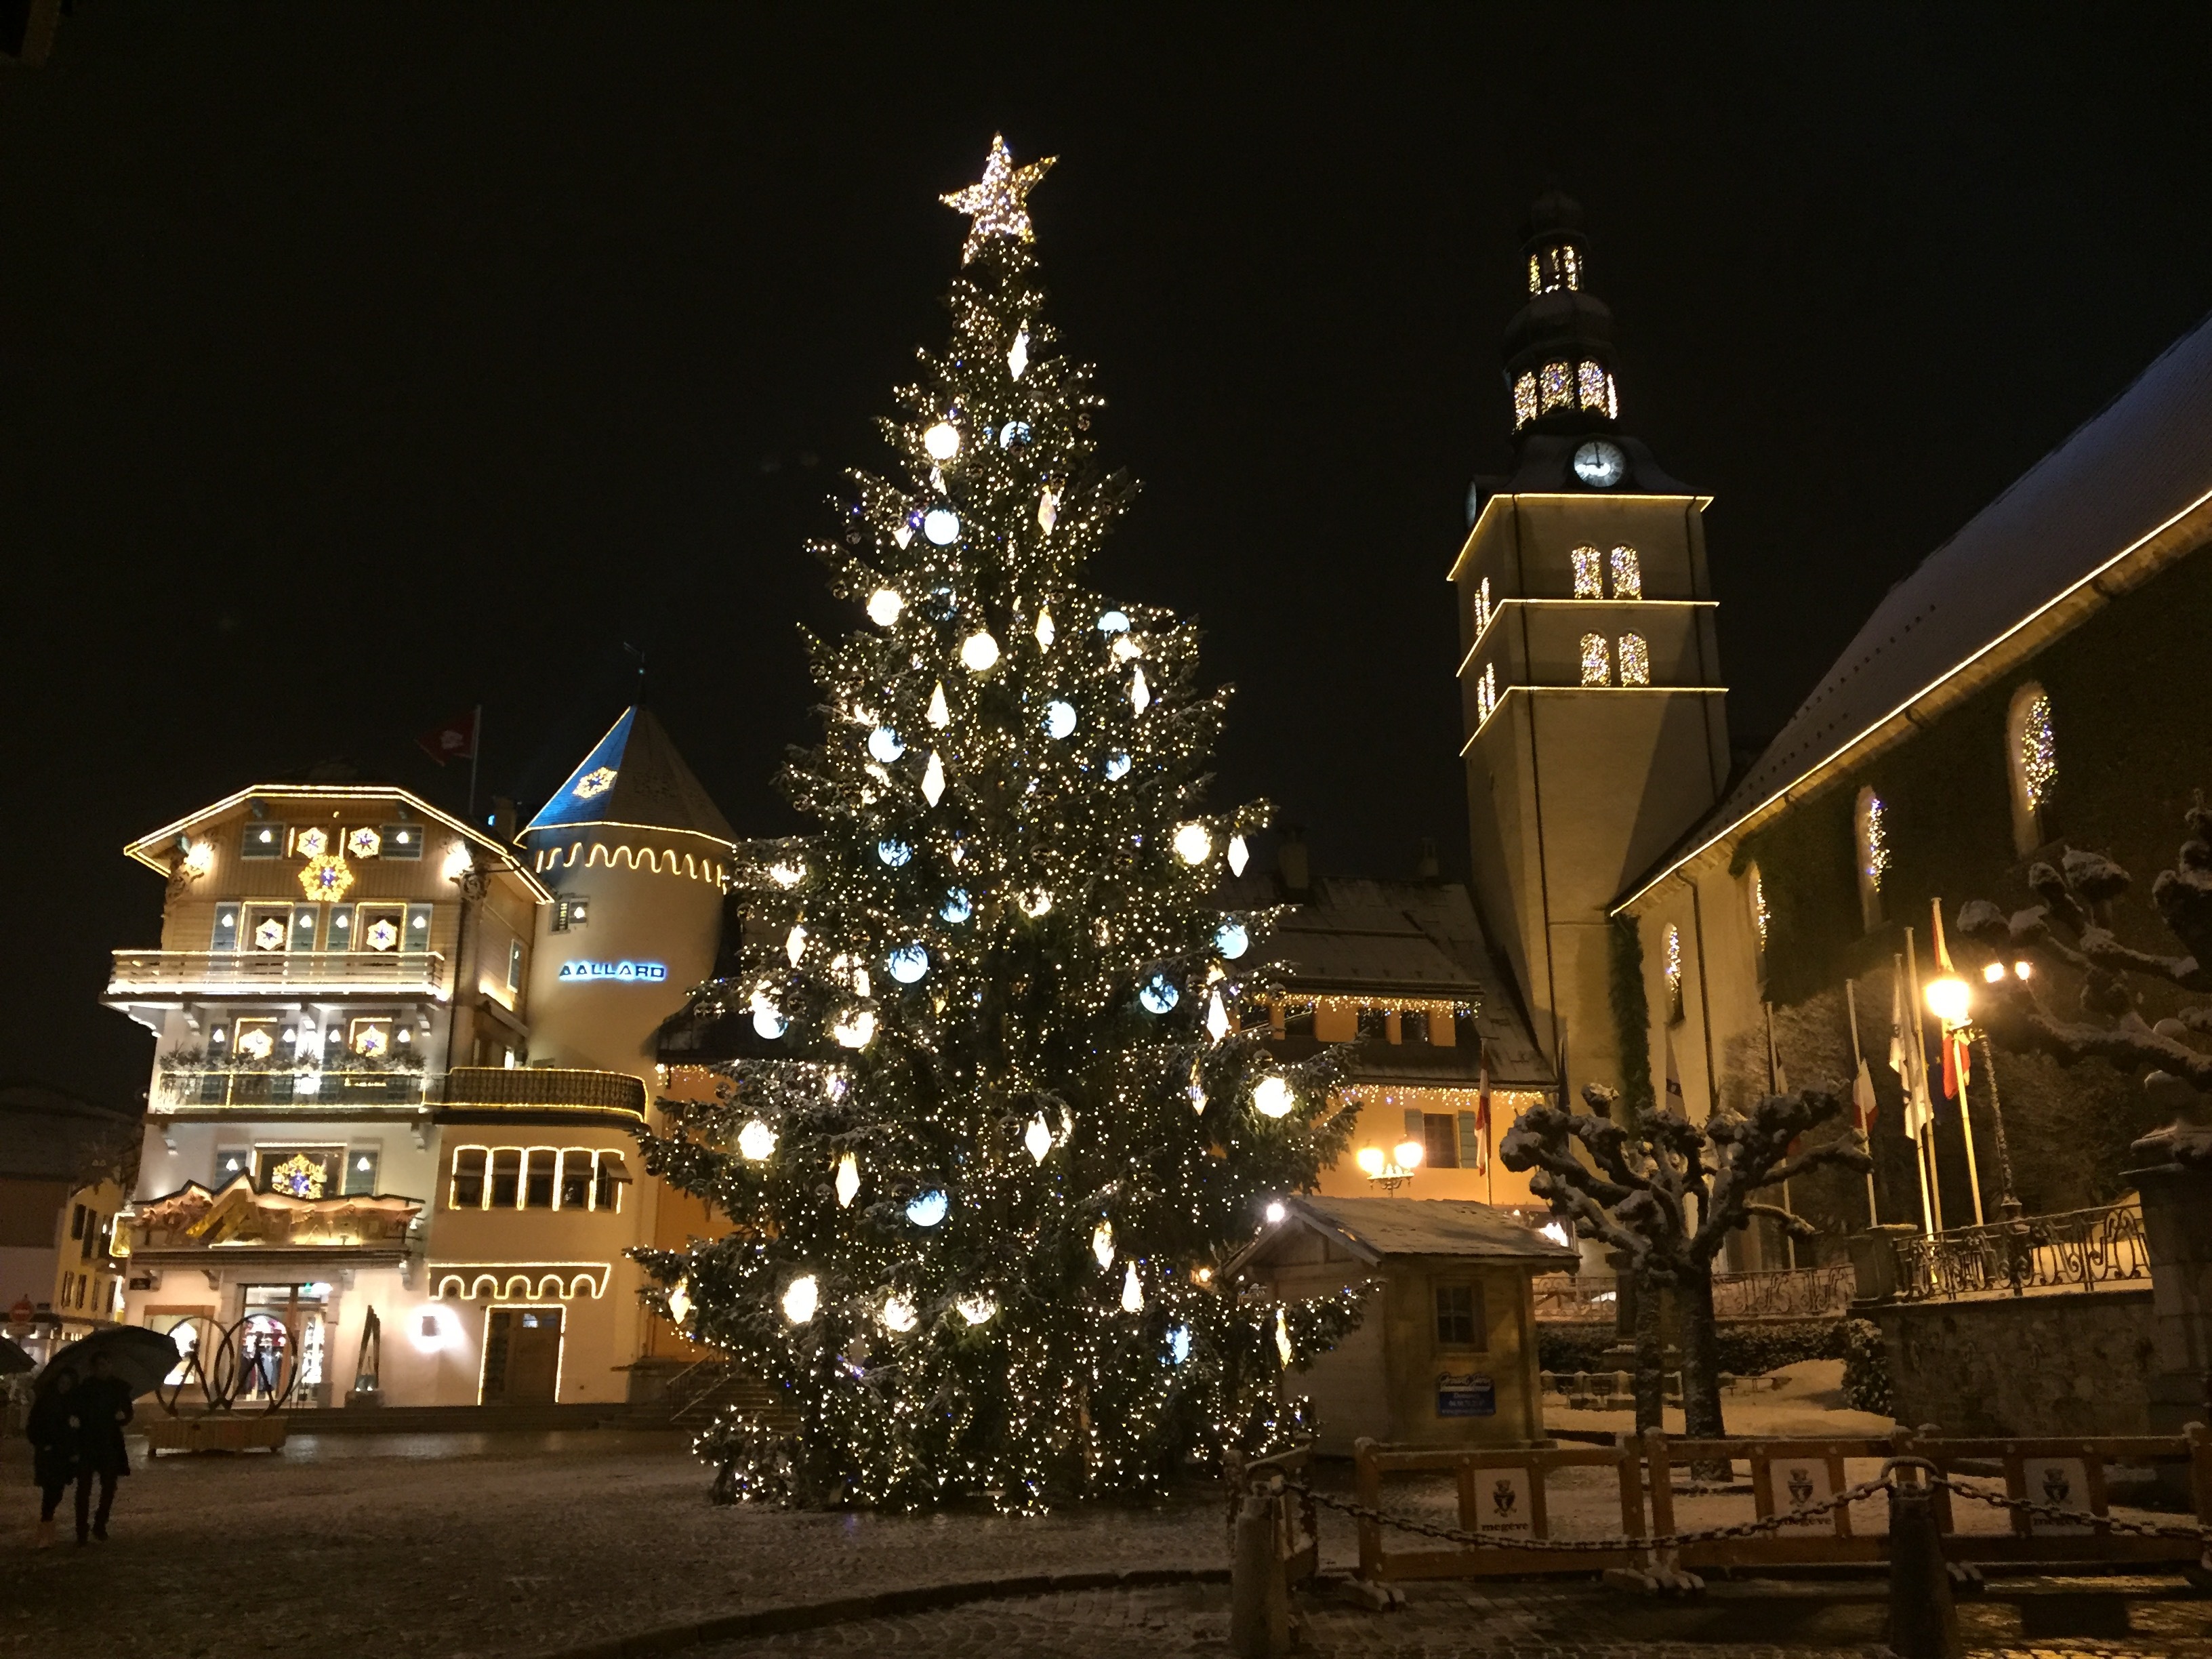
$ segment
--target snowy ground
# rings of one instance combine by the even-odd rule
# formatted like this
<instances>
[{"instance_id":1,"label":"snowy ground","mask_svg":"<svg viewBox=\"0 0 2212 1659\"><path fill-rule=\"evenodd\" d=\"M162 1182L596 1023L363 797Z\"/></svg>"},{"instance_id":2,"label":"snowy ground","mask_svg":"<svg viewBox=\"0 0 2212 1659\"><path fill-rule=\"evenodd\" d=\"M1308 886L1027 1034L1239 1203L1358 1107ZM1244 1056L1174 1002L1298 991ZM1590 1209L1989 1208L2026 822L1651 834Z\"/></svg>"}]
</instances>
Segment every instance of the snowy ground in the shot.
<instances>
[{"instance_id":1,"label":"snowy ground","mask_svg":"<svg viewBox=\"0 0 2212 1659\"><path fill-rule=\"evenodd\" d=\"M1723 1396L1724 1425L1731 1435L1845 1437L1887 1436L1895 1426L1889 1418L1850 1408L1842 1389L1843 1361L1814 1359L1784 1367L1771 1375L1782 1386L1731 1392ZM1548 1429L1632 1432L1634 1425L1632 1410L1606 1411L1571 1410L1554 1397L1546 1401L1545 1419ZM1684 1432L1681 1408L1669 1406L1665 1412L1665 1427L1672 1435Z\"/></svg>"}]
</instances>

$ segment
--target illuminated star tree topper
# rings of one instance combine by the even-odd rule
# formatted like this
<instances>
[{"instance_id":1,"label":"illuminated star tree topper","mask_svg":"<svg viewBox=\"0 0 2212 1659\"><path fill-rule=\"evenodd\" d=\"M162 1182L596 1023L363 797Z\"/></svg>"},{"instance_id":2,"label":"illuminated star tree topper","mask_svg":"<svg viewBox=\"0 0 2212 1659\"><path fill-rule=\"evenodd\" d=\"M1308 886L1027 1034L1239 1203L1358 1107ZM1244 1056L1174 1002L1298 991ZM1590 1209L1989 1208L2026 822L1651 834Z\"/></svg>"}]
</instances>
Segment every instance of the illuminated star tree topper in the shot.
<instances>
[{"instance_id":1,"label":"illuminated star tree topper","mask_svg":"<svg viewBox=\"0 0 2212 1659\"><path fill-rule=\"evenodd\" d=\"M1026 244L1035 240L1025 198L1058 159L1053 156L1017 167L1001 135L994 135L981 181L940 198L945 204L972 217L969 232L963 250L963 264L972 262L994 237L1012 237Z\"/></svg>"}]
</instances>

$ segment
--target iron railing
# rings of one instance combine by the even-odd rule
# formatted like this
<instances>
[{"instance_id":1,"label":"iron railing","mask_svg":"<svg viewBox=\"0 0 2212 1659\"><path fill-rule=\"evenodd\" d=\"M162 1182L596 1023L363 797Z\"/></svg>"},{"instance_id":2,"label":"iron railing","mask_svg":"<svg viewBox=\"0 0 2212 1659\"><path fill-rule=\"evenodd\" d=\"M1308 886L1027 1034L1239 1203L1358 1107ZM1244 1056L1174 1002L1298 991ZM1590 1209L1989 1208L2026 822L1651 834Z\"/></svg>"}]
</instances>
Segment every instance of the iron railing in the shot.
<instances>
[{"instance_id":1,"label":"iron railing","mask_svg":"<svg viewBox=\"0 0 2212 1659\"><path fill-rule=\"evenodd\" d=\"M446 981L444 958L438 951L185 951L120 950L114 951L107 995L119 998L143 992L178 993L203 988L240 996L309 988L328 993L354 990L380 994L410 991L442 997Z\"/></svg>"},{"instance_id":2,"label":"iron railing","mask_svg":"<svg viewBox=\"0 0 2212 1659\"><path fill-rule=\"evenodd\" d=\"M1998 1294L2024 1295L2028 1289L2094 1291L2147 1288L2151 1281L2149 1258L2139 1203L2124 1203L1892 1240L1899 1299L1912 1301Z\"/></svg>"}]
</instances>

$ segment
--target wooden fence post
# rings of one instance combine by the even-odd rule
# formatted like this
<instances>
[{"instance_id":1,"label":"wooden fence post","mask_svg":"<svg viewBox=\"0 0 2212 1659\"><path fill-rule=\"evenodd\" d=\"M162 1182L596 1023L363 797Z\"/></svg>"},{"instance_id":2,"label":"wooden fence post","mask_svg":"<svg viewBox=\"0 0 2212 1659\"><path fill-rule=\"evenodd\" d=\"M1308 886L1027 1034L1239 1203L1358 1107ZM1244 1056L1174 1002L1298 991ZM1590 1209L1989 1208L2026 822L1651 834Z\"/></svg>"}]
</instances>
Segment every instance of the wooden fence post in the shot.
<instances>
[{"instance_id":1,"label":"wooden fence post","mask_svg":"<svg viewBox=\"0 0 2212 1659\"><path fill-rule=\"evenodd\" d=\"M1376 1442L1370 1437L1362 1437L1354 1443L1358 1502L1370 1510L1381 1508L1380 1471L1375 1461ZM1382 1539L1380 1525L1364 1516L1358 1521L1359 1577L1369 1583L1380 1584L1382 1579Z\"/></svg>"},{"instance_id":2,"label":"wooden fence post","mask_svg":"<svg viewBox=\"0 0 2212 1659\"><path fill-rule=\"evenodd\" d=\"M1233 1552L1230 1644L1237 1659L1280 1659L1290 1652L1287 1594L1280 1545L1284 1498L1280 1492L1251 1491L1247 1494L1237 1519Z\"/></svg>"}]
</instances>

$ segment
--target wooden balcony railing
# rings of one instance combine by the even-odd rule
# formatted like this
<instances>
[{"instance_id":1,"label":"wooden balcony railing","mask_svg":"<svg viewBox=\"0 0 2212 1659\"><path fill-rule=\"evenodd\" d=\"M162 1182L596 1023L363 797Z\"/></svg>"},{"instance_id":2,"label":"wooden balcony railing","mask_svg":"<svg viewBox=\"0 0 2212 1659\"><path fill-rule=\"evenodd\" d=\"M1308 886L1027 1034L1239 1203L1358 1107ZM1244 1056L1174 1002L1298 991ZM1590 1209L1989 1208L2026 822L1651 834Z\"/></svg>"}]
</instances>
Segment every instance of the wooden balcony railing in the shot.
<instances>
[{"instance_id":1,"label":"wooden balcony railing","mask_svg":"<svg viewBox=\"0 0 2212 1659\"><path fill-rule=\"evenodd\" d=\"M460 1067L442 1074L404 1070L345 1067L270 1069L191 1066L165 1072L160 1077L154 1109L171 1112L202 1108L287 1108L301 1113L387 1107L432 1108L441 1105L457 1110L611 1111L643 1120L647 1097L642 1080L628 1073L552 1067Z\"/></svg>"},{"instance_id":2,"label":"wooden balcony railing","mask_svg":"<svg viewBox=\"0 0 2212 1659\"><path fill-rule=\"evenodd\" d=\"M355 990L379 994L408 992L444 997L446 982L445 959L435 951L184 951L116 950L107 993L110 998L150 993L170 994L204 990L234 996L309 988L326 994Z\"/></svg>"}]
</instances>

